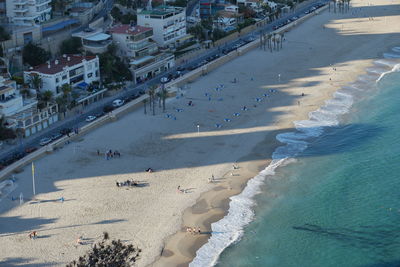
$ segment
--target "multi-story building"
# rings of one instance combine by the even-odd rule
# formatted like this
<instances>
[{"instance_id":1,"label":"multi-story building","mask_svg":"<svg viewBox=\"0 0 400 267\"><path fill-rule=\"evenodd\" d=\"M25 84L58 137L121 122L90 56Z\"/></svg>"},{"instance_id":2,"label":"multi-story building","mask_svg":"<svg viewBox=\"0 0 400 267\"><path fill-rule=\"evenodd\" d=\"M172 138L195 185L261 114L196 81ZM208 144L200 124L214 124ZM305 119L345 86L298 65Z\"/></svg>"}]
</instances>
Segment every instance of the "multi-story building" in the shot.
<instances>
[{"instance_id":1,"label":"multi-story building","mask_svg":"<svg viewBox=\"0 0 400 267\"><path fill-rule=\"evenodd\" d=\"M16 86L15 81L0 76L0 117L4 117L8 128L17 129L21 129L24 136L29 136L47 127L58 120L58 112L56 104L48 103L41 109L38 108L38 101L34 98L23 98Z\"/></svg>"},{"instance_id":2,"label":"multi-story building","mask_svg":"<svg viewBox=\"0 0 400 267\"><path fill-rule=\"evenodd\" d=\"M178 46L187 38L186 25L186 19L185 8L162 5L150 10L145 10L137 13L137 24L144 27L149 27L153 29L154 39L160 47L166 47L171 46L173 47Z\"/></svg>"},{"instance_id":3,"label":"multi-story building","mask_svg":"<svg viewBox=\"0 0 400 267\"><path fill-rule=\"evenodd\" d=\"M38 74L42 81L41 91L46 91L48 90L53 92L54 96L56 96L62 93L61 89L64 84L69 84L73 87L79 86L81 87L85 87L96 81L100 81L99 58L96 56L68 55L63 55L63 56L53 61L48 61L48 62L31 68L27 71L24 71L24 79L25 83L30 83L31 77Z\"/></svg>"},{"instance_id":4,"label":"multi-story building","mask_svg":"<svg viewBox=\"0 0 400 267\"><path fill-rule=\"evenodd\" d=\"M49 20L51 17L51 11L52 9L50 5L51 0L6 0L6 12L10 22L21 25L27 25L38 24L45 21Z\"/></svg>"},{"instance_id":5,"label":"multi-story building","mask_svg":"<svg viewBox=\"0 0 400 267\"><path fill-rule=\"evenodd\" d=\"M127 24L114 26L110 31L113 37L113 40L118 47L122 57L128 59L129 61L131 71L134 77L134 81L137 83L141 82L167 70L174 66L174 57L172 54L160 52L158 48L157 43L153 41L153 29L151 28L139 26L131 26Z\"/></svg>"},{"instance_id":6,"label":"multi-story building","mask_svg":"<svg viewBox=\"0 0 400 267\"><path fill-rule=\"evenodd\" d=\"M83 49L92 53L97 54L103 53L106 52L109 46L112 42L111 37L109 34L105 34L102 29L95 29L87 28L83 30L84 31L74 33L73 32L72 37L77 37L81 39Z\"/></svg>"}]
</instances>

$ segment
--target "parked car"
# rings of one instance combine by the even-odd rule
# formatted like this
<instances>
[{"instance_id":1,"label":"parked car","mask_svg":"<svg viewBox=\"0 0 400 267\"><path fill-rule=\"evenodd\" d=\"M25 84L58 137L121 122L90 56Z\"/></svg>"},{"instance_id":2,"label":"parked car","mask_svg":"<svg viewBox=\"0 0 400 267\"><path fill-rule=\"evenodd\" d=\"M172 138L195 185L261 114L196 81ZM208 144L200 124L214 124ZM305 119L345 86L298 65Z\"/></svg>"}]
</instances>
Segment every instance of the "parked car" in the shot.
<instances>
[{"instance_id":1,"label":"parked car","mask_svg":"<svg viewBox=\"0 0 400 267\"><path fill-rule=\"evenodd\" d=\"M169 77L162 77L160 78L160 82L165 83L169 82L171 79L171 77L167 76Z\"/></svg>"},{"instance_id":2,"label":"parked car","mask_svg":"<svg viewBox=\"0 0 400 267\"><path fill-rule=\"evenodd\" d=\"M57 134L53 134L51 137L51 140L55 140L63 136L62 135L61 133L55 133Z\"/></svg>"},{"instance_id":3,"label":"parked car","mask_svg":"<svg viewBox=\"0 0 400 267\"><path fill-rule=\"evenodd\" d=\"M60 134L62 135L66 135L72 132L72 129L70 128L64 128L60 130Z\"/></svg>"},{"instance_id":4,"label":"parked car","mask_svg":"<svg viewBox=\"0 0 400 267\"><path fill-rule=\"evenodd\" d=\"M111 105L107 105L103 107L103 111L106 113L110 112L115 109L115 107Z\"/></svg>"},{"instance_id":5,"label":"parked car","mask_svg":"<svg viewBox=\"0 0 400 267\"><path fill-rule=\"evenodd\" d=\"M27 153L31 153L37 150L37 147L29 147L25 149L26 154Z\"/></svg>"},{"instance_id":6,"label":"parked car","mask_svg":"<svg viewBox=\"0 0 400 267\"><path fill-rule=\"evenodd\" d=\"M177 69L177 71L184 71L185 69L185 67L181 66L180 65Z\"/></svg>"},{"instance_id":7,"label":"parked car","mask_svg":"<svg viewBox=\"0 0 400 267\"><path fill-rule=\"evenodd\" d=\"M97 117L92 115L91 115L87 116L88 117L84 120L87 122L90 122L95 120Z\"/></svg>"},{"instance_id":8,"label":"parked car","mask_svg":"<svg viewBox=\"0 0 400 267\"><path fill-rule=\"evenodd\" d=\"M122 106L125 102L126 101L119 99L117 99L112 102L112 106L116 108L117 107L118 107Z\"/></svg>"},{"instance_id":9,"label":"parked car","mask_svg":"<svg viewBox=\"0 0 400 267\"><path fill-rule=\"evenodd\" d=\"M44 146L52 142L52 140L51 139L46 137L47 138L42 138L40 141L40 145L43 146Z\"/></svg>"},{"instance_id":10,"label":"parked car","mask_svg":"<svg viewBox=\"0 0 400 267\"><path fill-rule=\"evenodd\" d=\"M196 69L197 67L197 65L192 65L188 67L188 71L189 69L190 71Z\"/></svg>"}]
</instances>

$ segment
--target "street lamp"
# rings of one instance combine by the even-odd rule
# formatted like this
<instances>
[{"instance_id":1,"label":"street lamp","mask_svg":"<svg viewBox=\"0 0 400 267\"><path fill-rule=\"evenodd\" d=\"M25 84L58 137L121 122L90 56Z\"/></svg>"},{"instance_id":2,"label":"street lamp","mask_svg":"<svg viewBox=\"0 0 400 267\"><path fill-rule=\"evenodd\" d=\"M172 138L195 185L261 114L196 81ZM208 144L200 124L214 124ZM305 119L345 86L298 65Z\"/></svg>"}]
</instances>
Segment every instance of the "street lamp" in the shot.
<instances>
[{"instance_id":1,"label":"street lamp","mask_svg":"<svg viewBox=\"0 0 400 267\"><path fill-rule=\"evenodd\" d=\"M199 131L200 125L197 125L197 130L199 135Z\"/></svg>"}]
</instances>

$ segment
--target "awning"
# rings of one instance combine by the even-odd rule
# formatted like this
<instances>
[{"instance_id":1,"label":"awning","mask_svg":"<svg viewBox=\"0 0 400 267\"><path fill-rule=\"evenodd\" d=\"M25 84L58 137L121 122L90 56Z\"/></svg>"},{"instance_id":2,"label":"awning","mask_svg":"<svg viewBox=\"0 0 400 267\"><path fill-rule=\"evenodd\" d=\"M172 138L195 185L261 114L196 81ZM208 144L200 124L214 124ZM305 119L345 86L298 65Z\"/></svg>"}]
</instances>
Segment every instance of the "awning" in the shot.
<instances>
[{"instance_id":1,"label":"awning","mask_svg":"<svg viewBox=\"0 0 400 267\"><path fill-rule=\"evenodd\" d=\"M194 37L193 35L189 34L185 35L185 36L180 38L176 40L177 42L181 42L185 41Z\"/></svg>"},{"instance_id":2,"label":"awning","mask_svg":"<svg viewBox=\"0 0 400 267\"><path fill-rule=\"evenodd\" d=\"M85 37L84 40L93 41L104 41L110 38L111 36L111 35L103 33L99 33L88 37Z\"/></svg>"},{"instance_id":3,"label":"awning","mask_svg":"<svg viewBox=\"0 0 400 267\"><path fill-rule=\"evenodd\" d=\"M134 65L138 65L145 62L150 60L154 58L154 56L144 56L144 57L137 60L134 60L130 61L130 64Z\"/></svg>"},{"instance_id":4,"label":"awning","mask_svg":"<svg viewBox=\"0 0 400 267\"><path fill-rule=\"evenodd\" d=\"M77 86L83 88L85 88L89 85L85 82L82 82L77 85Z\"/></svg>"}]
</instances>

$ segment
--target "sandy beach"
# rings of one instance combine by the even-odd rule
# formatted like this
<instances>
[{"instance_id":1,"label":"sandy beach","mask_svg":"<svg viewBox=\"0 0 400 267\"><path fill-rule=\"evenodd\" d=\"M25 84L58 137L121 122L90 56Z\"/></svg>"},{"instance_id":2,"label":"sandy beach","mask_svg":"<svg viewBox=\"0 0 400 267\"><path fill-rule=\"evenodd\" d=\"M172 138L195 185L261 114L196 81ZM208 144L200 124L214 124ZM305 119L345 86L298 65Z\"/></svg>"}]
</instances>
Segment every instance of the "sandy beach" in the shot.
<instances>
[{"instance_id":1,"label":"sandy beach","mask_svg":"<svg viewBox=\"0 0 400 267\"><path fill-rule=\"evenodd\" d=\"M113 239L120 239L138 246L143 251L137 266L187 266L200 246L209 238L211 224L224 216L229 207L229 197L241 192L248 181L269 164L273 150L280 144L274 137L280 133L294 130L293 121L307 119L310 112L319 108L336 90L354 81L384 53L400 43L400 0L354 0L349 12L343 14L326 11L306 21L286 34L282 50L273 52L256 49L228 63L188 85L181 98L168 100L166 114L157 105L155 117L148 108L146 116L141 108L80 138L35 162L37 201L32 201L32 184L30 167L15 175L18 186L10 196L0 202L0 266L34 265L47 266L62 266L84 254L107 231ZM141 187L129 188L116 186L116 181L122 182L130 179L140 181ZM122 156L106 160L103 153L109 149L119 151ZM186 226L200 227L202 234L194 235L186 233ZM17 197L22 193L26 201L23 205L11 200L11 196ZM28 232L38 230L39 238L32 240L28 238ZM76 246L77 236L83 236L84 245ZM207 181L212 175L216 178L212 184ZM146 168L152 168L156 172L146 173ZM177 192L178 185L185 193ZM191 100L194 106L186 105ZM234 170L233 163L240 167ZM57 201L63 196L64 202Z\"/></svg>"}]
</instances>

